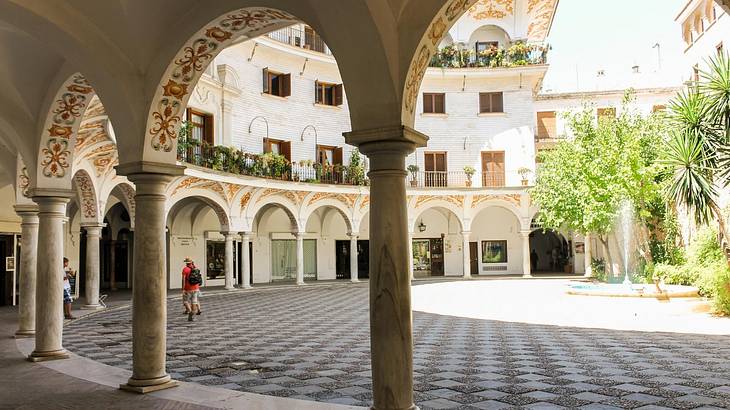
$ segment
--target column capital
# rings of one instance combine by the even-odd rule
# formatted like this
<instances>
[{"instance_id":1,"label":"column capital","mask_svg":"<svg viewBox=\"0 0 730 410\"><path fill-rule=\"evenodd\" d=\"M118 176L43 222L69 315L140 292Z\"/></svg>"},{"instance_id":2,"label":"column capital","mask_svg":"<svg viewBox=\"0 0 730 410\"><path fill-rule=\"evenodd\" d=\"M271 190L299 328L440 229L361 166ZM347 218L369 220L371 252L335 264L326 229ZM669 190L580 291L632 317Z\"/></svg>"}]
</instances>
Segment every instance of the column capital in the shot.
<instances>
[{"instance_id":1,"label":"column capital","mask_svg":"<svg viewBox=\"0 0 730 410\"><path fill-rule=\"evenodd\" d=\"M27 215L28 216L38 215L39 209L38 205L34 204L27 204L25 205L16 205L15 204L14 209L16 213L17 214L22 217Z\"/></svg>"},{"instance_id":2,"label":"column capital","mask_svg":"<svg viewBox=\"0 0 730 410\"><path fill-rule=\"evenodd\" d=\"M126 175L131 181L136 183L135 177L139 175L158 175L162 178L167 177L172 178L183 175L185 167L180 165L154 162L144 161L137 161L139 162L134 162L117 165L115 168L118 175Z\"/></svg>"},{"instance_id":3,"label":"column capital","mask_svg":"<svg viewBox=\"0 0 730 410\"><path fill-rule=\"evenodd\" d=\"M388 166L387 160L383 160L383 164L378 164L377 157L383 156L387 157L394 156L399 156L404 157L420 147L425 147L429 138L424 134L404 125L376 128L361 130L354 130L343 134L347 143L358 147L360 151L371 159L371 169L384 169L393 168L393 165Z\"/></svg>"},{"instance_id":4,"label":"column capital","mask_svg":"<svg viewBox=\"0 0 730 410\"><path fill-rule=\"evenodd\" d=\"M522 230L519 232L522 237L529 237L529 235L533 232L529 230Z\"/></svg>"},{"instance_id":5,"label":"column capital","mask_svg":"<svg viewBox=\"0 0 730 410\"><path fill-rule=\"evenodd\" d=\"M253 233L254 232L246 231L242 231L238 234L243 238L245 238L250 239Z\"/></svg>"},{"instance_id":6,"label":"column capital","mask_svg":"<svg viewBox=\"0 0 730 410\"><path fill-rule=\"evenodd\" d=\"M32 188L29 193L35 203L43 202L48 203L66 203L77 194L76 192L70 189L56 188Z\"/></svg>"},{"instance_id":7,"label":"column capital","mask_svg":"<svg viewBox=\"0 0 730 410\"><path fill-rule=\"evenodd\" d=\"M295 232L294 235L297 240L304 239L306 232Z\"/></svg>"},{"instance_id":8,"label":"column capital","mask_svg":"<svg viewBox=\"0 0 730 410\"><path fill-rule=\"evenodd\" d=\"M89 236L100 236L101 234L102 229L108 225L105 223L82 223L81 226L86 232L88 237Z\"/></svg>"},{"instance_id":9,"label":"column capital","mask_svg":"<svg viewBox=\"0 0 730 410\"><path fill-rule=\"evenodd\" d=\"M231 241L235 239L236 236L238 236L236 232L234 231L221 231L220 233L224 236L226 241L231 240Z\"/></svg>"},{"instance_id":10,"label":"column capital","mask_svg":"<svg viewBox=\"0 0 730 410\"><path fill-rule=\"evenodd\" d=\"M346 234L350 237L351 241L353 239L357 239L359 237L359 233L353 232L349 232Z\"/></svg>"},{"instance_id":11,"label":"column capital","mask_svg":"<svg viewBox=\"0 0 730 410\"><path fill-rule=\"evenodd\" d=\"M461 231L461 234L464 235L470 235L471 233L471 231Z\"/></svg>"}]
</instances>

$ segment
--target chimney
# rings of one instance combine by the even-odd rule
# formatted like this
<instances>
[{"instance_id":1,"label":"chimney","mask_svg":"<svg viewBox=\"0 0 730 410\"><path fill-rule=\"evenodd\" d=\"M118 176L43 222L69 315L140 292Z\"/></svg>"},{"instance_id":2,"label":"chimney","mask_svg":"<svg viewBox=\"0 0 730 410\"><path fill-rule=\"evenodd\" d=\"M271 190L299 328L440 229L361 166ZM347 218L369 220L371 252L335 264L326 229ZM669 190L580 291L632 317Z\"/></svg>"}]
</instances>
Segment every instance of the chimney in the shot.
<instances>
[{"instance_id":1,"label":"chimney","mask_svg":"<svg viewBox=\"0 0 730 410\"><path fill-rule=\"evenodd\" d=\"M640 72L639 67L640 69L639 65L634 65L632 68L633 73L635 74L639 74Z\"/></svg>"}]
</instances>

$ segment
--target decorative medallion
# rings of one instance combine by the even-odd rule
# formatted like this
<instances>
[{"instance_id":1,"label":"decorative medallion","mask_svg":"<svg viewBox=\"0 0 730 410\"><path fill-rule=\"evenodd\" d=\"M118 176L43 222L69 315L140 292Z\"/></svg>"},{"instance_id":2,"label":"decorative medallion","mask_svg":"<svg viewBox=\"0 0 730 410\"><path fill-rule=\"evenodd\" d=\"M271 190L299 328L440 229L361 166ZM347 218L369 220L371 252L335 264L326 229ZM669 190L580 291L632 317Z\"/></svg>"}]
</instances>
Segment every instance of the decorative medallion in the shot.
<instances>
[{"instance_id":1,"label":"decorative medallion","mask_svg":"<svg viewBox=\"0 0 730 410\"><path fill-rule=\"evenodd\" d=\"M68 141L61 139L51 138L47 140L46 147L41 150L42 160L40 165L43 167L43 175L47 177L57 177L62 178L66 175L66 171L69 167L68 159L70 152L68 149Z\"/></svg>"},{"instance_id":2,"label":"decorative medallion","mask_svg":"<svg viewBox=\"0 0 730 410\"><path fill-rule=\"evenodd\" d=\"M30 180L29 175L28 177L27 167L23 166L19 176L18 177L18 186L20 190L22 195L27 198L30 198L29 192Z\"/></svg>"},{"instance_id":3,"label":"decorative medallion","mask_svg":"<svg viewBox=\"0 0 730 410\"><path fill-rule=\"evenodd\" d=\"M252 195L251 191L247 192L242 196L240 203L240 205L242 209L246 207L250 200Z\"/></svg>"},{"instance_id":4,"label":"decorative medallion","mask_svg":"<svg viewBox=\"0 0 730 410\"><path fill-rule=\"evenodd\" d=\"M480 0L468 10L468 15L477 20L481 20L490 18L495 19L500 19L513 14L514 10L514 0Z\"/></svg>"}]
</instances>

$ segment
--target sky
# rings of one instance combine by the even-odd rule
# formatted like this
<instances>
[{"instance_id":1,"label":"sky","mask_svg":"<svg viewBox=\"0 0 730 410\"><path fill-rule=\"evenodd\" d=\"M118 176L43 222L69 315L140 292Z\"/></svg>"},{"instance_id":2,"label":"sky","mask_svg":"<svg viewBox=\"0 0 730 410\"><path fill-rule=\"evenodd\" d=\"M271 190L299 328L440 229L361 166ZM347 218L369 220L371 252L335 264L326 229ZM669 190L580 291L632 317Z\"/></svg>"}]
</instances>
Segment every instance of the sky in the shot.
<instances>
[{"instance_id":1,"label":"sky","mask_svg":"<svg viewBox=\"0 0 730 410\"><path fill-rule=\"evenodd\" d=\"M684 69L682 62L683 44L679 24L673 20L684 5L686 0L560 0L551 31L546 41L552 46L548 59L550 67L543 84L543 92L594 91L598 89L613 89L631 80L632 66L639 65L642 81L650 86L676 86L681 84L681 76ZM597 72L602 69L606 76L598 80ZM659 53L661 57L661 70L658 69ZM660 54L653 46L658 43Z\"/></svg>"}]
</instances>

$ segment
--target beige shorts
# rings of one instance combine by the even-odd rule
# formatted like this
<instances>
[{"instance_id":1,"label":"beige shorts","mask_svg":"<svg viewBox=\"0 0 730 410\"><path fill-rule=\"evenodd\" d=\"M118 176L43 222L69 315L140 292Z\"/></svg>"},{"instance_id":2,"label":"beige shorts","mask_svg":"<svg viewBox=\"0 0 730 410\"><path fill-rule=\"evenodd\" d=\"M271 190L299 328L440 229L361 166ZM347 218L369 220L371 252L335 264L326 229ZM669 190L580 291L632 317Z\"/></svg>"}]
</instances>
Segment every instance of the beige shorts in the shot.
<instances>
[{"instance_id":1,"label":"beige shorts","mask_svg":"<svg viewBox=\"0 0 730 410\"><path fill-rule=\"evenodd\" d=\"M200 291L198 290L194 290L196 291L185 291L183 295L183 302L186 303L195 304L199 304Z\"/></svg>"}]
</instances>

